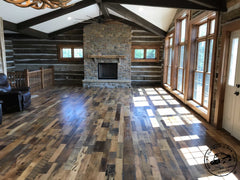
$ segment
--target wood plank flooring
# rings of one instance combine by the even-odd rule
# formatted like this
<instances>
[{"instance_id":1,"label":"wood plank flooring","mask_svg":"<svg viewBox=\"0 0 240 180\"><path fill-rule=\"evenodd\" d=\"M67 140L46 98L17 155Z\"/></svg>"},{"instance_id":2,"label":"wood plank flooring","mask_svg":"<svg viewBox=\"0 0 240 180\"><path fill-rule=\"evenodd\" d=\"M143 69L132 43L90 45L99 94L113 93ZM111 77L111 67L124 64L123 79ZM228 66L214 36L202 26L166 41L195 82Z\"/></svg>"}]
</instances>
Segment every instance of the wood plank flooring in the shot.
<instances>
[{"instance_id":1,"label":"wood plank flooring","mask_svg":"<svg viewBox=\"0 0 240 180\"><path fill-rule=\"evenodd\" d=\"M205 169L203 162L203 156L208 147L217 143L226 143L233 147L240 157L240 143L223 131L216 130L211 126L200 119L161 88L143 88L121 89L91 88L71 87L54 87L54 88L41 91L36 93L36 97L32 99L32 105L26 111L3 115L3 123L0 127L0 180L8 179L73 180L77 179L82 180L102 180L124 179L128 180L141 179L153 180L160 179L165 180L172 179L176 180L191 179L203 180L216 178ZM235 173L224 178L229 180L240 179L240 172L238 168Z\"/></svg>"}]
</instances>

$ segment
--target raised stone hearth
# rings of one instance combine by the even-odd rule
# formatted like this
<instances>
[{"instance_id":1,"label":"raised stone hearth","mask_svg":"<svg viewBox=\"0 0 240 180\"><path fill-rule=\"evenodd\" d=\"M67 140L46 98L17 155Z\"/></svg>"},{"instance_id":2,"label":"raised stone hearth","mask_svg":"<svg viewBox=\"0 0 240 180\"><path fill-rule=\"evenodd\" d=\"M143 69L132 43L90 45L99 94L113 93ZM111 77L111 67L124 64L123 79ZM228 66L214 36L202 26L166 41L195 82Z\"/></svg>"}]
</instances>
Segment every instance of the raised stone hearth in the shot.
<instances>
[{"instance_id":1,"label":"raised stone hearth","mask_svg":"<svg viewBox=\"0 0 240 180\"><path fill-rule=\"evenodd\" d=\"M112 88L117 87L131 87L131 46L130 42L131 36L131 27L121 23L115 22L103 24L92 24L84 27L84 74L83 87L110 87ZM98 72L98 63L117 63L117 79L99 79Z\"/></svg>"}]
</instances>

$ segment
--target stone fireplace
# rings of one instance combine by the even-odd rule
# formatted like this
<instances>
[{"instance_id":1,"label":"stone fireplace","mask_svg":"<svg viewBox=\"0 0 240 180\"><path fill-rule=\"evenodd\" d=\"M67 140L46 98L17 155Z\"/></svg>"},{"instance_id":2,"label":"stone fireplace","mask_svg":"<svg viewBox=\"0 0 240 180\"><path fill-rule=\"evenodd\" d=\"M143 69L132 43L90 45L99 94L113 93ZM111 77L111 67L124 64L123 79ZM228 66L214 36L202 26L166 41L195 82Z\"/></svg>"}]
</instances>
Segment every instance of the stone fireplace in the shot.
<instances>
[{"instance_id":1,"label":"stone fireplace","mask_svg":"<svg viewBox=\"0 0 240 180\"><path fill-rule=\"evenodd\" d=\"M84 75L83 86L86 87L131 87L131 45L130 41L131 37L131 27L121 23L117 22L109 22L104 24L98 24L98 23L85 26L84 29Z\"/></svg>"}]
</instances>

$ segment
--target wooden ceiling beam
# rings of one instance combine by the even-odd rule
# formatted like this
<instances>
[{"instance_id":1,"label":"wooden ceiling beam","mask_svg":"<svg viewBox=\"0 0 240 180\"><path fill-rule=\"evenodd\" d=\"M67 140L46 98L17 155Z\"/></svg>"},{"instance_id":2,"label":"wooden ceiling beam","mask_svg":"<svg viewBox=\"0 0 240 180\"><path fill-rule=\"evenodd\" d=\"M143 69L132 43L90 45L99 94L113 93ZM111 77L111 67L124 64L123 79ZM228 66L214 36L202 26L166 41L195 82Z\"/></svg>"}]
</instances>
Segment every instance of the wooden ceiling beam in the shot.
<instances>
[{"instance_id":1,"label":"wooden ceiling beam","mask_svg":"<svg viewBox=\"0 0 240 180\"><path fill-rule=\"evenodd\" d=\"M103 0L96 0L97 3L99 8L102 13L102 14L105 18L109 18L109 13L107 9L102 1Z\"/></svg>"},{"instance_id":2,"label":"wooden ceiling beam","mask_svg":"<svg viewBox=\"0 0 240 180\"><path fill-rule=\"evenodd\" d=\"M135 27L139 29L144 30L150 32L146 29L145 29L137 24L133 22L123 18L110 14L110 19L115 20L130 26L133 27ZM151 31L150 33L152 33Z\"/></svg>"},{"instance_id":3,"label":"wooden ceiling beam","mask_svg":"<svg viewBox=\"0 0 240 180\"><path fill-rule=\"evenodd\" d=\"M143 28L157 35L164 37L166 36L166 32L158 27L147 21L141 17L137 15L129 10L118 4L112 4L108 3L107 2L106 7L116 12L124 17L125 17L130 20L134 22Z\"/></svg>"},{"instance_id":4,"label":"wooden ceiling beam","mask_svg":"<svg viewBox=\"0 0 240 180\"><path fill-rule=\"evenodd\" d=\"M31 28L27 28L23 30L18 30L17 28L17 24L11 23L13 22L6 21L2 22L4 23L4 29L7 30L8 30L21 33L22 34L38 38L42 39L46 39L48 38L48 34L43 32L38 31Z\"/></svg>"},{"instance_id":5,"label":"wooden ceiling beam","mask_svg":"<svg viewBox=\"0 0 240 180\"><path fill-rule=\"evenodd\" d=\"M97 2L94 0L84 0L82 1L81 1L72 6L53 11L49 13L44 14L39 16L25 21L18 24L17 23L17 28L20 30L25 29L32 26L39 24L64 15L78 10L89 6L94 4Z\"/></svg>"},{"instance_id":6,"label":"wooden ceiling beam","mask_svg":"<svg viewBox=\"0 0 240 180\"><path fill-rule=\"evenodd\" d=\"M200 5L206 7L210 9L215 9L225 11L227 10L226 6L226 2L225 0L221 2L221 3L218 1L214 0L208 1L210 0L189 0L187 1L192 2L198 5ZM224 2L225 1L225 4Z\"/></svg>"},{"instance_id":7,"label":"wooden ceiling beam","mask_svg":"<svg viewBox=\"0 0 240 180\"><path fill-rule=\"evenodd\" d=\"M206 2L211 0L170 0L165 1L161 0L119 0L103 0L103 2L108 3L127 4L133 5L137 5L152 6L157 7L176 8L190 9L207 10L221 11L225 11L227 10L226 6L226 2L224 3L219 3L219 1L217 0L212 0L214 2L208 3ZM222 0L225 1L227 0ZM198 3L195 2L197 1Z\"/></svg>"}]
</instances>

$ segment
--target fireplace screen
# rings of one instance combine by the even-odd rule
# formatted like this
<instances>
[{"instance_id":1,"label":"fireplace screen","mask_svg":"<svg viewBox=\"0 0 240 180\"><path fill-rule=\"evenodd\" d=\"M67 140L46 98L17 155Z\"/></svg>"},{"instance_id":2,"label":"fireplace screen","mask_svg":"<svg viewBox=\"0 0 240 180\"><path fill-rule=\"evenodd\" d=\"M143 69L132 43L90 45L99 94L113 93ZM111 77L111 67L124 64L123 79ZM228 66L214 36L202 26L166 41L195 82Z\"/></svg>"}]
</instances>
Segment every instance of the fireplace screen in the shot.
<instances>
[{"instance_id":1,"label":"fireplace screen","mask_svg":"<svg viewBox=\"0 0 240 180\"><path fill-rule=\"evenodd\" d=\"M98 63L98 78L101 79L117 79L118 77L117 78L118 70L118 64L116 63Z\"/></svg>"}]
</instances>

